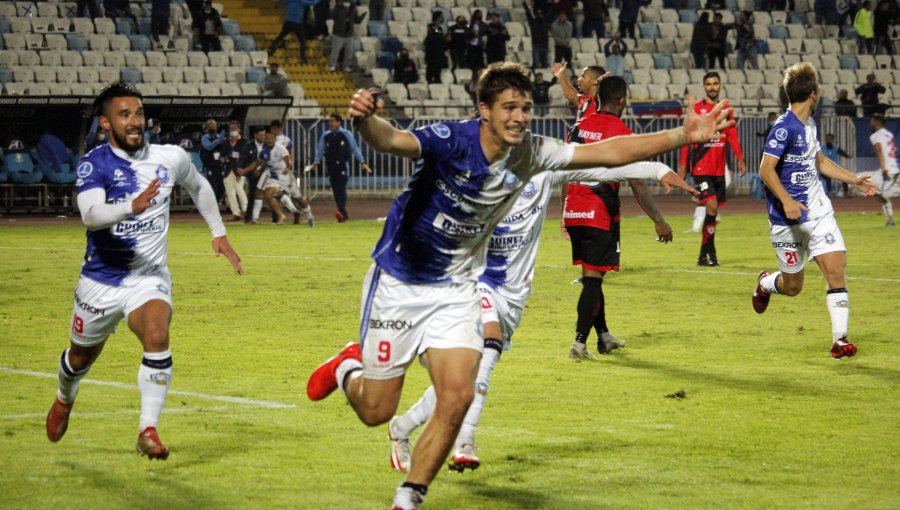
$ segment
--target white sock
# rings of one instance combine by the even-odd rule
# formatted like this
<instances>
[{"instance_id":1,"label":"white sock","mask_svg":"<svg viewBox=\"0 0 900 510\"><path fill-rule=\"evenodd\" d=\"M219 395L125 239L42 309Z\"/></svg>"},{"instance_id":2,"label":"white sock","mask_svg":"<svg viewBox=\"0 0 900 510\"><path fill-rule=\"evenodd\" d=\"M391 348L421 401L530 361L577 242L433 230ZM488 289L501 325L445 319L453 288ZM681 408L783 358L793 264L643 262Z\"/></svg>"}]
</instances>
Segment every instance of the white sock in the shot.
<instances>
[{"instance_id":1,"label":"white sock","mask_svg":"<svg viewBox=\"0 0 900 510\"><path fill-rule=\"evenodd\" d=\"M464 444L473 445L475 432L481 417L489 388L491 374L496 364L500 357L501 352L493 348L485 348L483 352L478 374L476 378L474 399L469 408L457 437L455 445L457 448Z\"/></svg>"},{"instance_id":2,"label":"white sock","mask_svg":"<svg viewBox=\"0 0 900 510\"><path fill-rule=\"evenodd\" d=\"M348 358L341 362L336 369L335 374L338 385L342 393L346 394L344 386L344 380L348 373L362 369L362 364L359 360Z\"/></svg>"},{"instance_id":3,"label":"white sock","mask_svg":"<svg viewBox=\"0 0 900 510\"><path fill-rule=\"evenodd\" d=\"M776 287L776 281L781 272L779 271L768 275L760 281L760 285L764 291L768 292L771 294L778 294L778 291Z\"/></svg>"},{"instance_id":4,"label":"white sock","mask_svg":"<svg viewBox=\"0 0 900 510\"><path fill-rule=\"evenodd\" d=\"M172 359L171 352L167 350L159 353L153 353L145 352L138 374L138 386L141 393L141 413L139 425L139 432L149 427L156 427L159 419L172 378Z\"/></svg>"},{"instance_id":5,"label":"white sock","mask_svg":"<svg viewBox=\"0 0 900 510\"><path fill-rule=\"evenodd\" d=\"M406 510L417 510L423 502L425 495L412 488L401 485L396 491L392 506L392 508Z\"/></svg>"},{"instance_id":6,"label":"white sock","mask_svg":"<svg viewBox=\"0 0 900 510\"><path fill-rule=\"evenodd\" d=\"M692 231L698 232L701 230L705 217L706 213L706 209L705 205L695 207L693 222L692 225Z\"/></svg>"},{"instance_id":7,"label":"white sock","mask_svg":"<svg viewBox=\"0 0 900 510\"><path fill-rule=\"evenodd\" d=\"M78 384L80 380L84 378L91 367L88 367L79 372L75 371L70 365L68 359L68 355L69 349L67 348L62 354L60 358L58 370L58 399L65 404L73 404L78 391Z\"/></svg>"},{"instance_id":8,"label":"white sock","mask_svg":"<svg viewBox=\"0 0 900 510\"><path fill-rule=\"evenodd\" d=\"M263 199L255 199L253 205L252 221L257 221L260 215L263 203Z\"/></svg>"},{"instance_id":9,"label":"white sock","mask_svg":"<svg viewBox=\"0 0 900 510\"><path fill-rule=\"evenodd\" d=\"M313 214L311 208L312 207L305 207L307 208L301 210L300 212L305 215L305 216L307 220L312 219L313 219Z\"/></svg>"},{"instance_id":10,"label":"white sock","mask_svg":"<svg viewBox=\"0 0 900 510\"><path fill-rule=\"evenodd\" d=\"M885 217L889 220L893 220L893 212L892 203L890 199L888 199L886 203L882 205L882 207Z\"/></svg>"},{"instance_id":11,"label":"white sock","mask_svg":"<svg viewBox=\"0 0 900 510\"><path fill-rule=\"evenodd\" d=\"M436 393L433 386L429 386L421 398L404 414L394 421L394 426L392 430L396 437L409 437L415 429L424 424L432 414L436 405Z\"/></svg>"},{"instance_id":12,"label":"white sock","mask_svg":"<svg viewBox=\"0 0 900 510\"><path fill-rule=\"evenodd\" d=\"M827 291L826 298L827 306L831 321L833 341L847 336L849 319L849 299L847 290L843 288L831 289Z\"/></svg>"},{"instance_id":13,"label":"white sock","mask_svg":"<svg viewBox=\"0 0 900 510\"><path fill-rule=\"evenodd\" d=\"M295 207L291 198L287 193L281 197L280 202L292 213L296 213L300 211Z\"/></svg>"}]
</instances>

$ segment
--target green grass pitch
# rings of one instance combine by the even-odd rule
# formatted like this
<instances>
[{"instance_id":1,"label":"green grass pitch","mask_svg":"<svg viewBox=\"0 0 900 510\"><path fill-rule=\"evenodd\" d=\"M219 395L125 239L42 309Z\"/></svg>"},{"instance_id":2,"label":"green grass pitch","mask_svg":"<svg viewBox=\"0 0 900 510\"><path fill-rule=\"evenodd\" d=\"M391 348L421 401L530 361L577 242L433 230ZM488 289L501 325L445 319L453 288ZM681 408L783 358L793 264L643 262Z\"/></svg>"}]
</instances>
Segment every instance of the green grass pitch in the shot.
<instances>
[{"instance_id":1,"label":"green grass pitch","mask_svg":"<svg viewBox=\"0 0 900 510\"><path fill-rule=\"evenodd\" d=\"M775 296L766 315L756 316L749 301L758 270L775 266L764 215L726 215L717 235L720 268L696 268L697 235L682 234L691 219L673 216L674 244L660 245L647 218L623 219L623 271L608 276L605 287L610 328L628 347L592 362L576 363L566 357L573 337L579 270L570 265L568 245L558 234L558 220L547 221L532 294L514 343L497 367L477 440L483 467L461 475L443 471L433 483L424 508L473 509L547 509L900 508L900 233L869 214L841 214L838 221L847 240L852 339L861 349L855 358L839 361L829 359L830 325L824 302L824 281L814 264L808 267L805 291L794 299ZM402 476L389 470L386 427L365 428L338 394L315 404L305 398L305 382L312 368L357 336L361 282L381 226L371 220L303 226L232 226L228 236L245 261L246 276L234 276L226 260L212 257L207 228L201 222L171 226L169 265L173 273L175 309L171 336L176 371L159 432L173 453L167 462L149 462L133 452L140 403L135 383L141 348L123 323L82 385L66 437L56 445L45 439L44 416L54 396L57 359L66 344L73 292L84 247L84 232L76 218L64 223L35 227L0 227L0 495L0 508L183 509L386 509ZM401 408L410 406L427 386L426 372L417 364L410 369ZM686 399L665 398L682 389Z\"/></svg>"}]
</instances>

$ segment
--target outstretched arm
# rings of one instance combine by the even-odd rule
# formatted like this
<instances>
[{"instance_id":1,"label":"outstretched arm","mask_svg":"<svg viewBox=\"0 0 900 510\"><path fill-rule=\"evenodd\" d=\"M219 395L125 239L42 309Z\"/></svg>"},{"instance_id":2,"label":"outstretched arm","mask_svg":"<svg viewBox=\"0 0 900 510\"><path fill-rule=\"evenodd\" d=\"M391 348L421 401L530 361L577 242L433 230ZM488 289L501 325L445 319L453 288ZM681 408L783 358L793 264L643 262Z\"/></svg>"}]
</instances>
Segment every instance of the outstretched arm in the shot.
<instances>
[{"instance_id":1,"label":"outstretched arm","mask_svg":"<svg viewBox=\"0 0 900 510\"><path fill-rule=\"evenodd\" d=\"M354 124L364 140L377 151L384 152L407 158L418 158L420 154L420 147L417 139L410 132L396 129L385 120L373 115L376 108L375 99L366 89L360 89L352 97L349 108L349 114L354 120Z\"/></svg>"},{"instance_id":2,"label":"outstretched arm","mask_svg":"<svg viewBox=\"0 0 900 510\"><path fill-rule=\"evenodd\" d=\"M211 186L208 181L195 171L192 164L190 170L179 182L189 193L193 201L209 227L213 235L212 244L213 250L217 257L224 254L238 274L245 273L239 256L231 247L227 239L224 225L218 210L218 204Z\"/></svg>"},{"instance_id":3,"label":"outstretched arm","mask_svg":"<svg viewBox=\"0 0 900 510\"><path fill-rule=\"evenodd\" d=\"M673 241L673 233L669 224L665 222L663 216L657 207L653 198L643 181L635 179L628 179L631 186L636 200L641 208L654 222L657 235L657 241L667 243Z\"/></svg>"},{"instance_id":4,"label":"outstretched arm","mask_svg":"<svg viewBox=\"0 0 900 510\"><path fill-rule=\"evenodd\" d=\"M873 196L881 191L879 187L868 181L869 176L859 176L856 174L848 171L837 164L828 158L820 151L816 155L817 168L820 173L830 178L836 179L842 182L856 186L858 190L866 196Z\"/></svg>"}]
</instances>

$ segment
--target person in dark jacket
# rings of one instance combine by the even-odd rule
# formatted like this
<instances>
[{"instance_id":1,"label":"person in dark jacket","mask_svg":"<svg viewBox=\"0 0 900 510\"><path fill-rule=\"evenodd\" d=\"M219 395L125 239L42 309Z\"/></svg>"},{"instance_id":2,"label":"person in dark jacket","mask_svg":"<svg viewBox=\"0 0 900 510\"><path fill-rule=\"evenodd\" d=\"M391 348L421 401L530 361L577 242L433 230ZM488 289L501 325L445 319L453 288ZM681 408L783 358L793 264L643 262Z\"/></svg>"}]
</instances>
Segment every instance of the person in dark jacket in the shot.
<instances>
[{"instance_id":1,"label":"person in dark jacket","mask_svg":"<svg viewBox=\"0 0 900 510\"><path fill-rule=\"evenodd\" d=\"M466 67L466 52L468 41L471 37L471 31L468 26L467 19L463 16L458 16L455 24L449 27L447 35L447 41L450 51L452 70Z\"/></svg>"},{"instance_id":2,"label":"person in dark jacket","mask_svg":"<svg viewBox=\"0 0 900 510\"><path fill-rule=\"evenodd\" d=\"M707 51L707 55L709 60L708 64L711 68L715 67L717 58L719 61L719 68L724 70L726 68L725 63L727 36L727 27L722 22L723 16L719 13L713 14L713 21L710 27L710 36L709 45Z\"/></svg>"},{"instance_id":3,"label":"person in dark jacket","mask_svg":"<svg viewBox=\"0 0 900 510\"><path fill-rule=\"evenodd\" d=\"M549 51L549 25L544 11L536 9L533 15L526 2L524 5L527 19L530 29L532 40L532 48L533 58L532 67L541 69L549 67L548 51Z\"/></svg>"},{"instance_id":4,"label":"person in dark jacket","mask_svg":"<svg viewBox=\"0 0 900 510\"><path fill-rule=\"evenodd\" d=\"M223 29L223 26L220 15L217 10L213 8L209 0L205 0L202 5L202 8L197 17L193 18L192 28L194 33L198 38L203 52L218 51L222 50L221 43L219 39Z\"/></svg>"},{"instance_id":5,"label":"person in dark jacket","mask_svg":"<svg viewBox=\"0 0 900 510\"><path fill-rule=\"evenodd\" d=\"M152 0L151 7L151 38L158 49L163 48L159 38L160 35L168 36L169 30L169 19L171 11L170 6L172 0ZM170 39L170 47L174 49L174 45Z\"/></svg>"},{"instance_id":6,"label":"person in dark jacket","mask_svg":"<svg viewBox=\"0 0 900 510\"><path fill-rule=\"evenodd\" d=\"M318 167L324 159L325 164L337 208L335 216L340 224L350 219L346 208L347 200L346 186L351 172L350 162L353 157L361 164L361 168L368 173L372 172L371 168L367 165L352 133L341 127L342 117L338 114L332 114L329 119L329 131L324 132L319 139L313 165Z\"/></svg>"},{"instance_id":7,"label":"person in dark jacket","mask_svg":"<svg viewBox=\"0 0 900 510\"><path fill-rule=\"evenodd\" d=\"M303 65L307 64L306 49L307 34L306 19L307 10L321 2L323 0L287 0L287 5L283 24L280 32L270 45L267 52L269 57L271 57L287 35L293 33L297 39L300 47L299 54L300 60Z\"/></svg>"},{"instance_id":8,"label":"person in dark jacket","mask_svg":"<svg viewBox=\"0 0 900 510\"><path fill-rule=\"evenodd\" d=\"M447 52L447 44L446 37L443 30L443 15L438 11L434 11L432 21L428 26L426 36L423 42L426 65L426 80L429 84L436 83L441 83L441 72L447 65L446 50Z\"/></svg>"},{"instance_id":9,"label":"person in dark jacket","mask_svg":"<svg viewBox=\"0 0 900 510\"><path fill-rule=\"evenodd\" d=\"M202 148L200 152L201 158L207 178L214 191L217 203L221 200L224 194L224 153L227 142L227 138L224 131L220 133L215 120L209 119L206 124L206 132L201 139Z\"/></svg>"},{"instance_id":10,"label":"person in dark jacket","mask_svg":"<svg viewBox=\"0 0 900 510\"><path fill-rule=\"evenodd\" d=\"M418 82L419 76L415 62L409 57L409 51L404 47L400 52L397 59L394 64L393 75L393 81L396 83L402 83L405 85Z\"/></svg>"},{"instance_id":11,"label":"person in dark jacket","mask_svg":"<svg viewBox=\"0 0 900 510\"><path fill-rule=\"evenodd\" d=\"M890 32L895 17L895 13L892 8L893 0L881 0L877 5L873 15L873 23L875 47L875 54L885 53L889 55L893 55L893 43L891 39Z\"/></svg>"},{"instance_id":12,"label":"person in dark jacket","mask_svg":"<svg viewBox=\"0 0 900 510\"><path fill-rule=\"evenodd\" d=\"M486 63L489 64L496 62L504 61L506 57L506 42L511 40L507 29L501 21L498 13L495 12L490 14L490 21L487 26L486 31L486 42L485 47L486 59Z\"/></svg>"},{"instance_id":13,"label":"person in dark jacket","mask_svg":"<svg viewBox=\"0 0 900 510\"><path fill-rule=\"evenodd\" d=\"M471 33L467 49L467 57L468 67L471 69L473 77L478 75L481 69L485 67L484 58L484 37L486 29L486 25L483 20L481 10L476 10L472 13L472 17L469 26Z\"/></svg>"},{"instance_id":14,"label":"person in dark jacket","mask_svg":"<svg viewBox=\"0 0 900 510\"><path fill-rule=\"evenodd\" d=\"M693 56L695 67L699 69L706 69L706 55L708 50L711 37L711 26L709 20L709 12L702 12L698 21L694 27L691 39L690 50Z\"/></svg>"},{"instance_id":15,"label":"person in dark jacket","mask_svg":"<svg viewBox=\"0 0 900 510\"><path fill-rule=\"evenodd\" d=\"M618 30L623 37L630 37L635 39L635 27L641 5L649 5L650 0L622 0L622 4L619 15L619 23Z\"/></svg>"},{"instance_id":16,"label":"person in dark jacket","mask_svg":"<svg viewBox=\"0 0 900 510\"><path fill-rule=\"evenodd\" d=\"M595 31L597 38L605 38L605 22L609 17L609 12L606 4L604 0L582 0L584 20L582 24L581 33L581 38L590 38Z\"/></svg>"},{"instance_id":17,"label":"person in dark jacket","mask_svg":"<svg viewBox=\"0 0 900 510\"><path fill-rule=\"evenodd\" d=\"M361 23L365 18L367 13L359 15L355 6L348 0L337 0L333 9L332 8L331 16L334 21L332 28L332 46L329 59L330 71L333 72L336 70L339 56L343 53L343 71L348 73L351 69L351 63L353 58L352 51L352 44L355 33L355 25Z\"/></svg>"}]
</instances>

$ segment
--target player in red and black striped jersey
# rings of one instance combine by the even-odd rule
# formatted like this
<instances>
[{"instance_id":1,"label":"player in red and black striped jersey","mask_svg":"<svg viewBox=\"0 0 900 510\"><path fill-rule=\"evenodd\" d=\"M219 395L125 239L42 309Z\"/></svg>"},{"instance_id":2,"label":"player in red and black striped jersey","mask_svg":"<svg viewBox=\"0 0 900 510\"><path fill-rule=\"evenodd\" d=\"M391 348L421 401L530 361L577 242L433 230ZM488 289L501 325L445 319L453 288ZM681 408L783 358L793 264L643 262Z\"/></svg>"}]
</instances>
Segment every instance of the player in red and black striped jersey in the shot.
<instances>
[{"instance_id":1,"label":"player in red and black striped jersey","mask_svg":"<svg viewBox=\"0 0 900 510\"><path fill-rule=\"evenodd\" d=\"M566 61L553 63L552 71L563 90L564 95L568 102L577 108L575 124L579 123L586 111L596 111L598 106L595 99L598 80L607 73L602 66L587 66L583 68L576 82L577 88L571 84L566 74L568 69Z\"/></svg>"},{"instance_id":2,"label":"player in red and black striped jersey","mask_svg":"<svg viewBox=\"0 0 900 510\"><path fill-rule=\"evenodd\" d=\"M680 154L679 175L684 179L688 171L692 173L694 183L700 192L698 209L705 207L705 216L703 224L700 255L698 259L698 266L719 266L714 241L716 226L716 217L719 205L726 205L726 184L725 180L726 146L730 146L738 162L739 175L744 175L746 169L736 127L723 130L721 138L702 144L696 144L683 147ZM703 101L698 101L694 106L695 111L702 114L711 111L717 104L721 88L721 82L718 72L712 71L703 76L703 84L706 95Z\"/></svg>"},{"instance_id":3,"label":"player in red and black striped jersey","mask_svg":"<svg viewBox=\"0 0 900 510\"><path fill-rule=\"evenodd\" d=\"M602 289L602 281L606 272L619 270L620 215L619 182L569 182L566 190L563 219L565 229L571 239L573 264L582 265L582 290L577 307L578 316L575 338L569 357L583 359L591 357L586 348L586 341L593 326L598 336L598 351L602 354L623 346L624 342L610 333L605 317L605 300ZM619 119L625 108L627 97L627 84L621 77L603 77L597 86L596 99L585 103L590 105L569 132L566 141L576 143L589 143L634 133ZM659 242L672 241L672 230L663 218L642 180L629 179L636 199L642 208L654 221Z\"/></svg>"}]
</instances>

